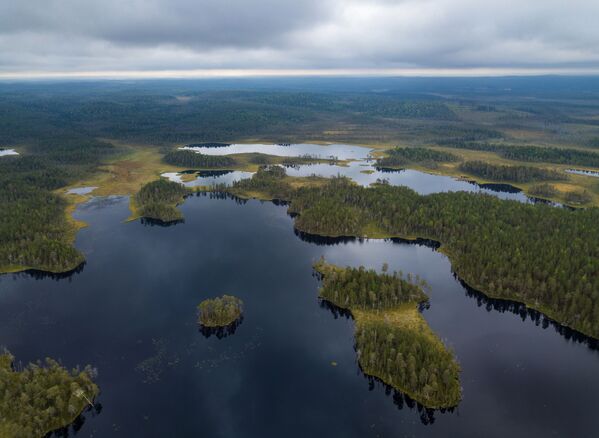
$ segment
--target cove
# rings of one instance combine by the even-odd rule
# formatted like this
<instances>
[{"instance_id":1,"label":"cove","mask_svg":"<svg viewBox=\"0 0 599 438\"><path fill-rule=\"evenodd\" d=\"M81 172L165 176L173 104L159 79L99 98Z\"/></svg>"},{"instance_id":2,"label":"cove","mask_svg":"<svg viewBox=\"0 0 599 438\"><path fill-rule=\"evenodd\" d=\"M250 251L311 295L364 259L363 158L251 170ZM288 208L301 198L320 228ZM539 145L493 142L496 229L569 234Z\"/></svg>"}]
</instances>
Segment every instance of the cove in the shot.
<instances>
[{"instance_id":1,"label":"cove","mask_svg":"<svg viewBox=\"0 0 599 438\"><path fill-rule=\"evenodd\" d=\"M140 221L128 222L128 198L96 198L79 206L74 216L90 225L78 233L76 245L86 256L87 264L69 275L53 276L36 273L0 275L0 341L23 363L50 356L70 367L88 362L98 368L99 405L80 420L78 436L261 436L384 436L463 437L545 436L592 436L599 426L599 419L589 413L599 402L599 353L594 345L502 300L486 300L462 285L452 272L448 258L423 243L407 243L400 240L320 239L295 233L285 206L209 195L188 197L181 207L186 222L169 227L147 226ZM430 307L422 312L429 325L454 351L462 369L463 400L453 412L422 410L413 402L360 372L353 344L353 321L330 310L318 300L319 281L313 276L312 263L324 255L332 264L380 268L385 261L391 269L421 275L431 286ZM239 296L245 303L243 323L226 336L206 336L197 326L196 306L202 299L227 293Z\"/></svg>"}]
</instances>

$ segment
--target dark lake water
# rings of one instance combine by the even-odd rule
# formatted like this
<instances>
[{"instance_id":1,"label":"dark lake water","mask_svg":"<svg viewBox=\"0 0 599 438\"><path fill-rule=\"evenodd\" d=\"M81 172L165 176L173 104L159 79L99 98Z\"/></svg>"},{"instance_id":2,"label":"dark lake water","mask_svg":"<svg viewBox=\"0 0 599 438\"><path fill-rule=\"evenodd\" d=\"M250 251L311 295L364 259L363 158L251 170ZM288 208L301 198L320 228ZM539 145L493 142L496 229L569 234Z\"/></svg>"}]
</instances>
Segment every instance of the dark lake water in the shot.
<instances>
[{"instance_id":1,"label":"dark lake water","mask_svg":"<svg viewBox=\"0 0 599 438\"><path fill-rule=\"evenodd\" d=\"M237 437L248 436L271 437L482 437L591 437L599 431L599 352L580 339L503 301L488 301L464 288L452 274L449 259L427 246L382 240L336 242L296 235L285 207L256 201L242 202L194 195L182 207L186 222L169 227L152 226L139 221L124 223L129 213L127 198L97 198L77 208L76 217L90 224L78 234L76 245L88 258L82 271L60 278L28 274L0 275L0 345L6 346L20 361L27 362L50 356L61 360L64 365L91 364L98 368L101 391L96 410L85 413L77 437L157 437L176 436ZM380 268L385 261L393 268L421 275L432 286L431 305L423 314L433 329L456 354L462 368L463 401L453 412L425 411L379 383L369 381L359 370L353 345L353 322L318 304L318 281L313 277L311 264L323 255L332 263ZM245 301L245 317L233 334L223 338L203 336L196 323L196 306L201 300L225 293L237 295Z\"/></svg>"}]
</instances>

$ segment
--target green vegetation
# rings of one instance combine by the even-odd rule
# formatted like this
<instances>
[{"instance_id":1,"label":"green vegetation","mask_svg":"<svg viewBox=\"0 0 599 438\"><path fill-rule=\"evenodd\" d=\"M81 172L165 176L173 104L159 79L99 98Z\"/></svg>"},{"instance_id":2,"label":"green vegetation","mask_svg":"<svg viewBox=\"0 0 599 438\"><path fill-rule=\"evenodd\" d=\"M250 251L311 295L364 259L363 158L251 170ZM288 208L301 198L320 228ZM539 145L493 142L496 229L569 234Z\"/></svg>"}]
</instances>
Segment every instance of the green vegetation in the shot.
<instances>
[{"instance_id":1,"label":"green vegetation","mask_svg":"<svg viewBox=\"0 0 599 438\"><path fill-rule=\"evenodd\" d=\"M599 154L594 152L573 149L549 147L527 146L460 141L447 140L438 142L441 146L497 153L500 157L511 160L529 162L538 162L599 167Z\"/></svg>"},{"instance_id":2,"label":"green vegetation","mask_svg":"<svg viewBox=\"0 0 599 438\"><path fill-rule=\"evenodd\" d=\"M527 166L514 166L496 165L481 161L467 161L460 164L459 169L462 171L485 179L497 181L508 181L522 183L535 181L558 180L565 180L568 178L564 174L553 170Z\"/></svg>"},{"instance_id":3,"label":"green vegetation","mask_svg":"<svg viewBox=\"0 0 599 438\"><path fill-rule=\"evenodd\" d=\"M546 183L541 183L543 184L538 184L531 187L528 192L531 195L543 198L552 198L558 194L558 190L553 185Z\"/></svg>"},{"instance_id":4,"label":"green vegetation","mask_svg":"<svg viewBox=\"0 0 599 438\"><path fill-rule=\"evenodd\" d=\"M243 308L243 304L242 300L236 297L228 295L224 295L213 299L208 299L201 302L198 306L198 321L202 326L209 327L223 327L232 324L242 316Z\"/></svg>"},{"instance_id":5,"label":"green vegetation","mask_svg":"<svg viewBox=\"0 0 599 438\"><path fill-rule=\"evenodd\" d=\"M565 194L565 198L568 203L576 205L583 205L591 202L592 198L590 194L586 191L572 191Z\"/></svg>"},{"instance_id":6,"label":"green vegetation","mask_svg":"<svg viewBox=\"0 0 599 438\"><path fill-rule=\"evenodd\" d=\"M436 167L439 162L453 162L458 160L457 156L450 153L427 148L418 147L408 148L400 148L398 147L387 151L388 156L378 159L376 165L380 167L401 167L410 164L420 164L426 167Z\"/></svg>"},{"instance_id":7,"label":"green vegetation","mask_svg":"<svg viewBox=\"0 0 599 438\"><path fill-rule=\"evenodd\" d=\"M506 201L490 196L461 192L440 193L422 196L405 187L397 187L381 184L366 188L355 185L345 178L334 178L325 183L294 189L284 177L270 178L260 177L253 182L243 181L233 185L231 192L242 197L248 187L255 187L262 194L291 201L289 212L296 214L295 225L297 229L309 233L329 236L420 237L441 242L444 246L442 250L449 256L456 271L468 284L492 297L519 301L541 311L561 323L594 337L599 338L599 252L596 243L599 239L599 208L574 211L541 205L529 205L513 201Z\"/></svg>"},{"instance_id":8,"label":"green vegetation","mask_svg":"<svg viewBox=\"0 0 599 438\"><path fill-rule=\"evenodd\" d=\"M351 311L356 321L356 348L360 365L365 373L379 378L388 384L406 393L427 407L434 408L454 407L460 401L459 368L452 354L432 332L418 311L417 306L428 299L420 287L423 283L415 284L403 279L401 274L378 273L364 268L342 268L328 264L322 259L313 266L322 278L320 297L340 307Z\"/></svg>"},{"instance_id":9,"label":"green vegetation","mask_svg":"<svg viewBox=\"0 0 599 438\"><path fill-rule=\"evenodd\" d=\"M164 156L163 161L171 165L192 169L226 168L229 168L236 165L236 160L228 156L215 156L202 154L187 150L176 150L168 153Z\"/></svg>"},{"instance_id":10,"label":"green vegetation","mask_svg":"<svg viewBox=\"0 0 599 438\"><path fill-rule=\"evenodd\" d=\"M166 223L183 220L183 216L176 206L182 202L186 196L190 194L191 190L178 183L168 181L164 179L159 179L143 186L135 196L135 202L139 215L145 218L158 220Z\"/></svg>"},{"instance_id":11,"label":"green vegetation","mask_svg":"<svg viewBox=\"0 0 599 438\"><path fill-rule=\"evenodd\" d=\"M422 289L426 284L421 281L414 283L404 280L402 274L395 272L391 274L384 273L380 274L373 270L367 270L363 267L355 268L349 267L342 269L327 264L322 260L314 265L315 270L324 276L324 281L319 293L321 297L342 308L375 311L391 308L407 303L421 303L428 299Z\"/></svg>"},{"instance_id":12,"label":"green vegetation","mask_svg":"<svg viewBox=\"0 0 599 438\"><path fill-rule=\"evenodd\" d=\"M23 155L3 157L0 161L0 271L11 271L33 268L54 272L61 272L73 269L83 262L83 256L71 246L77 226L74 222L66 217L65 213L68 203L53 191L70 183L95 168L102 158L115 152L113 146L108 143L77 138L48 138L31 145Z\"/></svg>"},{"instance_id":13,"label":"green vegetation","mask_svg":"<svg viewBox=\"0 0 599 438\"><path fill-rule=\"evenodd\" d=\"M18 372L12 368L13 357L5 351L0 357L0 436L19 438L43 437L50 432L69 425L91 404L99 392L98 387L91 381L96 372L88 366L84 370L74 369L69 371L53 360L47 359L44 367L40 363L28 365Z\"/></svg>"}]
</instances>

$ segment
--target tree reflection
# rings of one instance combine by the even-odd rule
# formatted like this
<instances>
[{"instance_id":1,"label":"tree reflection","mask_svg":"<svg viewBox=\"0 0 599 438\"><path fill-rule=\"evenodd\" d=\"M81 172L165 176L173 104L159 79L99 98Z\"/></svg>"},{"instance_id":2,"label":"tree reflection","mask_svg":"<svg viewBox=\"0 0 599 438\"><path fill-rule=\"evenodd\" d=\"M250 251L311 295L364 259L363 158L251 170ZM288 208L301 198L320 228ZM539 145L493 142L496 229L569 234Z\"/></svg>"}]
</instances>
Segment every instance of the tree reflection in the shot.
<instances>
[{"instance_id":1,"label":"tree reflection","mask_svg":"<svg viewBox=\"0 0 599 438\"><path fill-rule=\"evenodd\" d=\"M400 410L405 408L418 411L420 420L423 425L429 425L435 423L435 415L438 413L453 413L456 408L450 408L434 409L428 408L413 399L406 394L387 384L377 377L366 374L363 370L358 361L355 362L358 370L358 374L365 378L368 384L369 391L373 391L376 389L382 389L386 396L391 396L394 404ZM349 310L341 308L326 300L318 298L320 307L331 312L335 319L341 318L352 319L354 318ZM355 344L353 349L356 350Z\"/></svg>"},{"instance_id":2,"label":"tree reflection","mask_svg":"<svg viewBox=\"0 0 599 438\"><path fill-rule=\"evenodd\" d=\"M76 436L81 430L85 423L87 416L95 417L101 413L103 408L102 403L96 403L92 406L88 406L70 425L56 430L47 434L45 438L59 437L64 438L72 436Z\"/></svg>"},{"instance_id":3,"label":"tree reflection","mask_svg":"<svg viewBox=\"0 0 599 438\"><path fill-rule=\"evenodd\" d=\"M70 281L73 276L82 272L86 264L86 260L79 265L75 268L69 271L64 272L56 273L33 269L30 269L12 274L14 280L20 278L18 277L26 276L30 277L36 280L41 280L50 279L58 281L67 279Z\"/></svg>"},{"instance_id":4,"label":"tree reflection","mask_svg":"<svg viewBox=\"0 0 599 438\"><path fill-rule=\"evenodd\" d=\"M221 339L234 334L243 321L243 315L229 325L217 327L211 327L205 326L200 324L199 329L200 333L207 338L214 336L219 339Z\"/></svg>"},{"instance_id":5,"label":"tree reflection","mask_svg":"<svg viewBox=\"0 0 599 438\"><path fill-rule=\"evenodd\" d=\"M476 290L471 287L454 272L454 276L465 289L465 294L476 301L478 307L484 307L488 312L495 311L502 313L509 312L520 316L522 321L529 319L536 325L544 329L551 327L559 334L567 340L583 344L592 350L599 350L599 340L587 336L580 332L558 323L544 314L534 309L528 307L524 304L519 302L508 300L491 298Z\"/></svg>"}]
</instances>

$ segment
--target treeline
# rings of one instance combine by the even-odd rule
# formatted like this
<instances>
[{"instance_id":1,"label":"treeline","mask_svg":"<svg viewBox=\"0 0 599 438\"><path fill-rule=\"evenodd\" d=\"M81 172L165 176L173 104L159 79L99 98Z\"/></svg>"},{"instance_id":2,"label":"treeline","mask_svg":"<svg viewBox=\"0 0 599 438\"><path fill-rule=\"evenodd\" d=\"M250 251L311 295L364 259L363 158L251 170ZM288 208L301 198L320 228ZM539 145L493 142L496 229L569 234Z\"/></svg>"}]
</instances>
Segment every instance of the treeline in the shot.
<instances>
[{"instance_id":1,"label":"treeline","mask_svg":"<svg viewBox=\"0 0 599 438\"><path fill-rule=\"evenodd\" d=\"M67 426L72 423L85 408L91 404L100 391L91 379L95 376L95 371L91 368L67 370L54 360L46 359L45 365L39 364L30 364L16 372L12 367L13 357L5 351L0 357L0 436L19 438L43 437L50 432Z\"/></svg>"},{"instance_id":2,"label":"treeline","mask_svg":"<svg viewBox=\"0 0 599 438\"><path fill-rule=\"evenodd\" d=\"M575 149L570 149L550 147L528 146L523 146L456 140L441 140L437 143L445 147L447 147L492 152L497 153L500 157L517 161L540 162L559 164L566 164L599 167L599 154L594 152Z\"/></svg>"},{"instance_id":3,"label":"treeline","mask_svg":"<svg viewBox=\"0 0 599 438\"><path fill-rule=\"evenodd\" d=\"M187 150L177 150L167 153L163 158L164 162L171 165L193 169L212 168L225 168L234 166L236 162L233 157L225 156L215 156L202 154Z\"/></svg>"},{"instance_id":4,"label":"treeline","mask_svg":"<svg viewBox=\"0 0 599 438\"><path fill-rule=\"evenodd\" d=\"M427 284L419 280L415 283L403 279L400 273L387 274L386 263L381 274L361 267L357 268L348 267L344 268L329 264L322 259L313 265L322 280L319 297L351 312L356 321L355 340L359 363L364 373L380 378L386 383L406 393L429 408L454 407L462 397L459 382L459 368L452 354L434 334L417 309L417 305L429 299L421 288Z\"/></svg>"},{"instance_id":5,"label":"treeline","mask_svg":"<svg viewBox=\"0 0 599 438\"><path fill-rule=\"evenodd\" d=\"M135 196L135 204L141 217L158 220L166 223L170 222L179 221L183 219L181 212L176 207L192 191L181 184L163 179L160 179L144 185Z\"/></svg>"},{"instance_id":6,"label":"treeline","mask_svg":"<svg viewBox=\"0 0 599 438\"><path fill-rule=\"evenodd\" d=\"M67 219L65 211L67 204L65 199L51 192L85 176L98 165L103 157L116 153L112 144L76 136L63 138L54 136L40 141L33 141L23 155L2 157L0 161L0 271L26 268L29 267L52 272L61 272L73 269L83 262L83 256L72 245L73 226Z\"/></svg>"},{"instance_id":7,"label":"treeline","mask_svg":"<svg viewBox=\"0 0 599 438\"><path fill-rule=\"evenodd\" d=\"M405 281L402 273L394 272L390 274L384 272L380 274L373 270L368 270L363 267L355 268L348 267L343 269L326 263L322 259L314 265L314 269L321 274L323 278L320 293L321 297L340 307L367 310L373 311L396 307L409 302L419 303L429 300L422 290L427 284L418 278L416 282Z\"/></svg>"},{"instance_id":8,"label":"treeline","mask_svg":"<svg viewBox=\"0 0 599 438\"><path fill-rule=\"evenodd\" d=\"M333 178L325 184L294 189L281 178L275 179L260 178L259 185L261 193L268 193L268 182L273 181L271 196L291 201L289 212L296 214L295 225L299 231L328 236L362 236L373 230L391 236L415 236L435 240L443 244L456 272L470 285L492 297L516 300L542 311L555 320L599 339L599 246L595 244L599 239L599 209L588 209L577 211L503 200L487 195L459 192L440 193L422 196L405 187L380 184L367 188L358 186L343 178ZM244 187L251 186L254 182L233 184L232 192L241 195Z\"/></svg>"},{"instance_id":9,"label":"treeline","mask_svg":"<svg viewBox=\"0 0 599 438\"><path fill-rule=\"evenodd\" d=\"M378 159L376 165L380 167L398 167L413 163L419 163L427 165L434 165L440 162L454 162L460 158L453 154L428 148L417 147L411 148L402 148L398 147L387 151L388 156Z\"/></svg>"},{"instance_id":10,"label":"treeline","mask_svg":"<svg viewBox=\"0 0 599 438\"><path fill-rule=\"evenodd\" d=\"M459 169L464 172L486 179L498 181L507 181L523 183L534 181L561 180L567 179L566 175L555 170L539 168L530 166L518 166L498 165L489 163L482 161L467 161L460 164Z\"/></svg>"},{"instance_id":11,"label":"treeline","mask_svg":"<svg viewBox=\"0 0 599 438\"><path fill-rule=\"evenodd\" d=\"M241 317L243 310L243 301L236 297L224 294L222 297L219 297L202 301L198 306L198 321L202 326L211 327L222 327L233 323Z\"/></svg>"}]
</instances>

